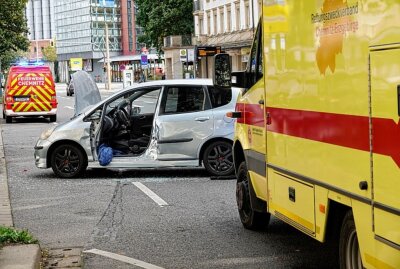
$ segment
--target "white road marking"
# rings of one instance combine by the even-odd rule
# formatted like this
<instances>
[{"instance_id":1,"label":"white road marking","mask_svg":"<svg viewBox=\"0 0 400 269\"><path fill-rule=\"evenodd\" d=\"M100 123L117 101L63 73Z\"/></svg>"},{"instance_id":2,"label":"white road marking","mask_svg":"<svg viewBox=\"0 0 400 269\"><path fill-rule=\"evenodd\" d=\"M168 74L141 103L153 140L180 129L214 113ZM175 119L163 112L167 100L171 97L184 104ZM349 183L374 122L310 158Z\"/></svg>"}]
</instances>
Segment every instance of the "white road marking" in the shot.
<instances>
[{"instance_id":1,"label":"white road marking","mask_svg":"<svg viewBox=\"0 0 400 269\"><path fill-rule=\"evenodd\" d=\"M168 206L168 204L161 198L148 188L146 186L139 182L133 182L133 184L141 190L155 202L160 206L162 207L164 206Z\"/></svg>"},{"instance_id":2,"label":"white road marking","mask_svg":"<svg viewBox=\"0 0 400 269\"><path fill-rule=\"evenodd\" d=\"M74 110L74 107L66 106L64 107L72 110Z\"/></svg>"},{"instance_id":3,"label":"white road marking","mask_svg":"<svg viewBox=\"0 0 400 269\"><path fill-rule=\"evenodd\" d=\"M164 269L164 268L151 264L135 259L125 256L109 252L96 249L93 249L84 251L82 252L86 253L90 253L95 254L109 258L123 262L133 265L143 268L148 269Z\"/></svg>"}]
</instances>

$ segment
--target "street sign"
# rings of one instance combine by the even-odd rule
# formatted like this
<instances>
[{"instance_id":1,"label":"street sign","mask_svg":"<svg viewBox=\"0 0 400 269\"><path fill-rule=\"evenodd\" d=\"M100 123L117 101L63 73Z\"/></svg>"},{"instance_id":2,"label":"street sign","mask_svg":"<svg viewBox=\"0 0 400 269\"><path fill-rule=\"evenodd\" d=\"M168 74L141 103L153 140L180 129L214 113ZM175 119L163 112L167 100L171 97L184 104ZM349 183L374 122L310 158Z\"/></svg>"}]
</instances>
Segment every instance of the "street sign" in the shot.
<instances>
[{"instance_id":1,"label":"street sign","mask_svg":"<svg viewBox=\"0 0 400 269\"><path fill-rule=\"evenodd\" d=\"M202 47L197 47L197 57L202 57L213 56L217 54L221 53L221 47L219 46L204 46Z\"/></svg>"},{"instance_id":2,"label":"street sign","mask_svg":"<svg viewBox=\"0 0 400 269\"><path fill-rule=\"evenodd\" d=\"M187 60L187 50L185 49L180 49L180 61L182 62L186 62Z\"/></svg>"},{"instance_id":3,"label":"street sign","mask_svg":"<svg viewBox=\"0 0 400 269\"><path fill-rule=\"evenodd\" d=\"M83 63L82 58L70 58L70 70L73 71L78 71L83 69Z\"/></svg>"},{"instance_id":4,"label":"street sign","mask_svg":"<svg viewBox=\"0 0 400 269\"><path fill-rule=\"evenodd\" d=\"M141 65L147 65L148 63L148 59L147 55L142 54L141 57Z\"/></svg>"}]
</instances>

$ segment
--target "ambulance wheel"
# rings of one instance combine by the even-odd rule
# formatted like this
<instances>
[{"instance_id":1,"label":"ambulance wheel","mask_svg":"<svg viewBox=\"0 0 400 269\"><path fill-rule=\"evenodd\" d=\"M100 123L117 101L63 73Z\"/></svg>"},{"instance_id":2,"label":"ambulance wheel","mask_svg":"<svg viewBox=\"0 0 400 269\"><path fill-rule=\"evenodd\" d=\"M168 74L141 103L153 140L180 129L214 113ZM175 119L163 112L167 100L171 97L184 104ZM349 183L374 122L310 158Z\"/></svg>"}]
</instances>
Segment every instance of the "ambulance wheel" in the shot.
<instances>
[{"instance_id":1,"label":"ambulance wheel","mask_svg":"<svg viewBox=\"0 0 400 269\"><path fill-rule=\"evenodd\" d=\"M49 117L50 121L51 122L56 122L57 118L57 115L52 115Z\"/></svg>"},{"instance_id":2,"label":"ambulance wheel","mask_svg":"<svg viewBox=\"0 0 400 269\"><path fill-rule=\"evenodd\" d=\"M51 154L51 166L54 172L58 177L65 178L72 178L82 174L87 166L87 160L84 155L81 149L74 145L70 144L64 144L57 146Z\"/></svg>"},{"instance_id":3,"label":"ambulance wheel","mask_svg":"<svg viewBox=\"0 0 400 269\"><path fill-rule=\"evenodd\" d=\"M352 211L350 209L346 214L343 220L340 234L339 249L339 260L341 269L360 269L364 268L362 264L361 256L359 246L355 224Z\"/></svg>"},{"instance_id":4,"label":"ambulance wheel","mask_svg":"<svg viewBox=\"0 0 400 269\"><path fill-rule=\"evenodd\" d=\"M240 219L244 227L248 229L255 230L262 229L267 227L270 219L270 214L253 210L251 203L251 196L250 189L249 176L246 164L243 160L238 169L237 175L236 196L237 203Z\"/></svg>"},{"instance_id":5,"label":"ambulance wheel","mask_svg":"<svg viewBox=\"0 0 400 269\"><path fill-rule=\"evenodd\" d=\"M12 123L12 117L8 116L5 116L6 122L7 123Z\"/></svg>"},{"instance_id":6,"label":"ambulance wheel","mask_svg":"<svg viewBox=\"0 0 400 269\"><path fill-rule=\"evenodd\" d=\"M209 173L214 176L226 176L230 175L234 173L234 165L233 160L232 147L231 143L221 140L223 141L216 141L212 143L206 148L204 152L203 159L204 166Z\"/></svg>"}]
</instances>

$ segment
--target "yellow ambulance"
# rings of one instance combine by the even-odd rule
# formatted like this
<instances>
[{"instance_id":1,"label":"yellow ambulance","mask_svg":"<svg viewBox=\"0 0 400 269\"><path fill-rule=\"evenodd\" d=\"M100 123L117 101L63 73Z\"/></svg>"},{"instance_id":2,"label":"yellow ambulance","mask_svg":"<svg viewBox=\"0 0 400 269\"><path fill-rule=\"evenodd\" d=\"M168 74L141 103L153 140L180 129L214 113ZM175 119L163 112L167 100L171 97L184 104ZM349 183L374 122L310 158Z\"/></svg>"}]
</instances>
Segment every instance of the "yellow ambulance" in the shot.
<instances>
[{"instance_id":1,"label":"yellow ambulance","mask_svg":"<svg viewBox=\"0 0 400 269\"><path fill-rule=\"evenodd\" d=\"M214 82L219 87L235 86L244 88L243 94L239 97L235 111L230 114L237 119L233 149L237 180L236 196L240 218L245 228L254 229L267 226L271 214L284 221L318 241L324 242L332 240L338 243L338 268L400 268L400 15L400 0L264 0L262 4L262 16L254 38L247 69L242 72L230 73L229 54L216 55Z\"/></svg>"}]
</instances>

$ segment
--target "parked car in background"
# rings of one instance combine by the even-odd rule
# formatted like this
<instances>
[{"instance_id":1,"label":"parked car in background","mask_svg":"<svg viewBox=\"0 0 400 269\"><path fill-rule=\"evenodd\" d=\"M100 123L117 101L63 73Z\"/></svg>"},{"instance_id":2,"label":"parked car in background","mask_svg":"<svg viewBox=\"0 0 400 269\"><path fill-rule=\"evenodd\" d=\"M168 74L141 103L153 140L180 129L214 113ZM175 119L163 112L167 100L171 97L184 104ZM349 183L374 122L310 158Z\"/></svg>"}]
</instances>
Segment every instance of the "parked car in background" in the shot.
<instances>
[{"instance_id":1,"label":"parked car in background","mask_svg":"<svg viewBox=\"0 0 400 269\"><path fill-rule=\"evenodd\" d=\"M67 96L72 96L74 93L74 84L72 79L69 79L71 80L67 83L67 87L66 90Z\"/></svg>"},{"instance_id":2,"label":"parked car in background","mask_svg":"<svg viewBox=\"0 0 400 269\"><path fill-rule=\"evenodd\" d=\"M41 116L49 118L51 122L55 122L57 119L57 100L55 86L51 70L48 66L31 66L12 66L9 71L9 72L3 93L3 118L5 118L7 123L12 123L12 119L15 117L26 116L32 117Z\"/></svg>"},{"instance_id":3,"label":"parked car in background","mask_svg":"<svg viewBox=\"0 0 400 269\"><path fill-rule=\"evenodd\" d=\"M234 172L232 150L234 119L226 117L226 113L234 110L239 89L221 90L213 87L211 80L205 79L179 80L164 80L142 83L122 90L102 101L97 86L87 73L80 71L73 75L75 90L75 116L69 121L45 131L36 143L34 152L36 166L40 168L52 168L57 176L65 178L79 176L87 167L132 168L191 167L204 166L211 175L218 176L230 175ZM99 164L99 147L106 147L112 150L112 160L106 167Z\"/></svg>"}]
</instances>

